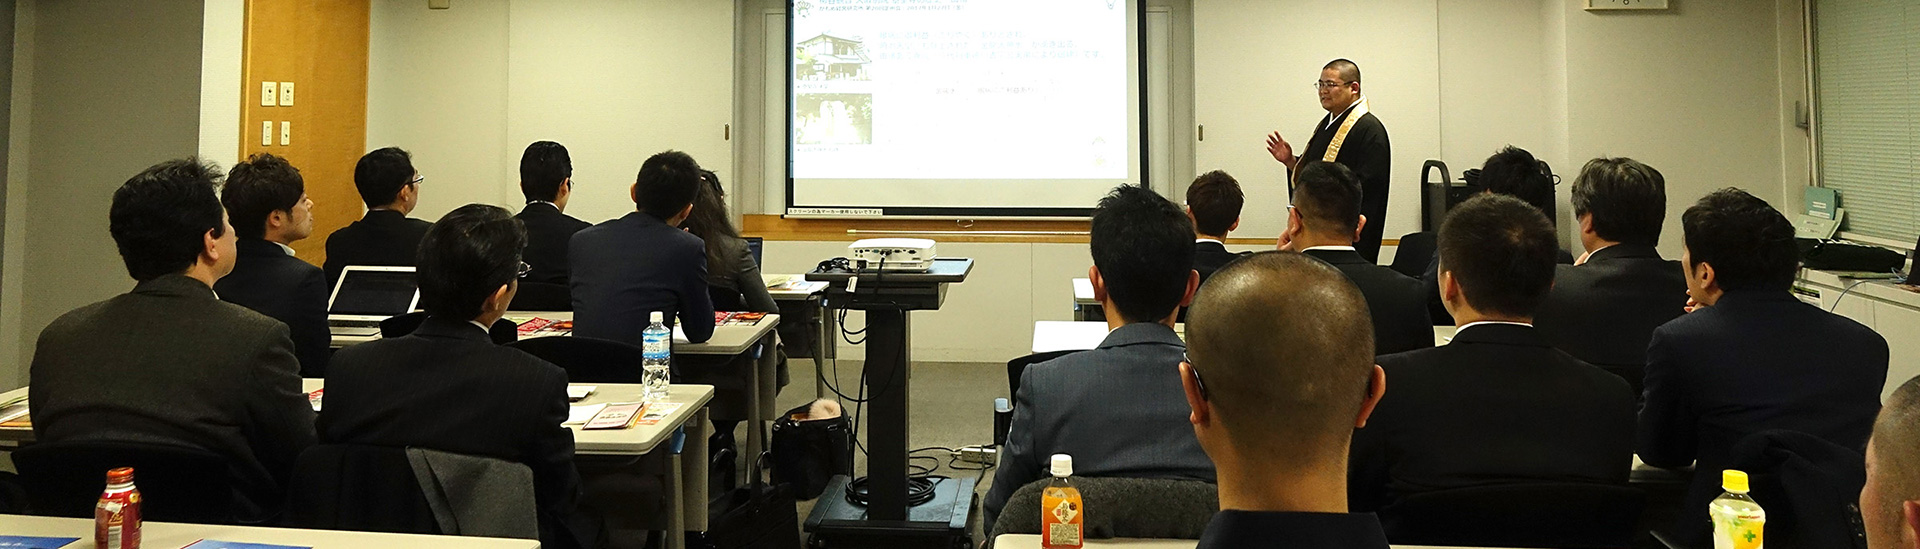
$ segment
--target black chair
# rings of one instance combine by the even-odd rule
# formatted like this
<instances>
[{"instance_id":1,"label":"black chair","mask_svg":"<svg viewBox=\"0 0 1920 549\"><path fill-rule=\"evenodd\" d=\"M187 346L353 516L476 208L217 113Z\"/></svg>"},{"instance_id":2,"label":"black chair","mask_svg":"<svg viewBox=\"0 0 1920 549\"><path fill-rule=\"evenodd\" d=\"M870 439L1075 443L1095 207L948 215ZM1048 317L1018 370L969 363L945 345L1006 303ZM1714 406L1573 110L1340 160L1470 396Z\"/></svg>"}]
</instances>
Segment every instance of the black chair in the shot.
<instances>
[{"instance_id":1,"label":"black chair","mask_svg":"<svg viewBox=\"0 0 1920 549\"><path fill-rule=\"evenodd\" d=\"M1587 548L1631 548L1635 530L1645 504L1645 495L1640 489L1624 486L1584 483L1520 483L1433 491L1409 496L1378 513L1390 541L1397 545Z\"/></svg>"},{"instance_id":2,"label":"black chair","mask_svg":"<svg viewBox=\"0 0 1920 549\"><path fill-rule=\"evenodd\" d=\"M1186 480L1104 477L1074 477L1073 484L1081 494L1085 508L1095 511L1086 513L1084 536L1091 539L1127 538L1198 539L1218 507L1218 489L1215 484L1196 480ZM1014 492L992 525L984 526L990 529L989 541L1002 534L1041 534L1041 493L1051 479L1041 479L1023 486Z\"/></svg>"},{"instance_id":3,"label":"black chair","mask_svg":"<svg viewBox=\"0 0 1920 549\"><path fill-rule=\"evenodd\" d=\"M440 534L439 526L402 448L349 445L320 445L308 449L296 460L284 520L288 527L419 534Z\"/></svg>"},{"instance_id":4,"label":"black chair","mask_svg":"<svg viewBox=\"0 0 1920 549\"><path fill-rule=\"evenodd\" d=\"M1400 238L1390 269L1415 279L1422 278L1437 249L1437 231L1427 231L1408 234Z\"/></svg>"},{"instance_id":5,"label":"black chair","mask_svg":"<svg viewBox=\"0 0 1920 549\"><path fill-rule=\"evenodd\" d=\"M395 338L407 335L418 329L428 317L427 312L417 311L388 318L380 321L381 338ZM494 343L503 345L512 343L518 340L518 325L511 321L503 318L494 322L490 328L489 333Z\"/></svg>"},{"instance_id":6,"label":"black chair","mask_svg":"<svg viewBox=\"0 0 1920 549\"><path fill-rule=\"evenodd\" d=\"M572 311L570 289L568 285L522 281L518 286L515 296L509 306L510 311Z\"/></svg>"},{"instance_id":7,"label":"black chair","mask_svg":"<svg viewBox=\"0 0 1920 549\"><path fill-rule=\"evenodd\" d=\"M26 446L13 453L13 459L27 493L31 512L36 515L85 518L94 516L95 506L104 487L107 472L113 468L132 467L135 471L134 481L143 498L142 513L145 520L210 524L234 524L235 497L229 478L229 461L219 455L197 448L141 443L87 441L40 443Z\"/></svg>"},{"instance_id":8,"label":"black chair","mask_svg":"<svg viewBox=\"0 0 1920 549\"><path fill-rule=\"evenodd\" d=\"M644 382L643 368L644 350L639 347L621 342L576 336L572 337L540 337L513 342L510 346L559 366L567 372L570 382L577 383L639 384Z\"/></svg>"}]
</instances>

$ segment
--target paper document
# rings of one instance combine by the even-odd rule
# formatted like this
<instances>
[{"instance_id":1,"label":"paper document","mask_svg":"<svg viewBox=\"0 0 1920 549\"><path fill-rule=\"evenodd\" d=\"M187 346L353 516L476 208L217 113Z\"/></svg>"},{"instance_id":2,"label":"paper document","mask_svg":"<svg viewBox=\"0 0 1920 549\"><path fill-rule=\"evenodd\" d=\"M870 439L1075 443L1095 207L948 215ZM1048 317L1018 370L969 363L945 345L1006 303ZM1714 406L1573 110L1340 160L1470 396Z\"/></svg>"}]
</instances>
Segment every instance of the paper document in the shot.
<instances>
[{"instance_id":1,"label":"paper document","mask_svg":"<svg viewBox=\"0 0 1920 549\"><path fill-rule=\"evenodd\" d=\"M591 385L569 385L567 388L568 397L570 401L577 401L582 400L590 396L597 390L597 386Z\"/></svg>"},{"instance_id":2,"label":"paper document","mask_svg":"<svg viewBox=\"0 0 1920 549\"><path fill-rule=\"evenodd\" d=\"M601 404L579 405L570 406L569 416L564 425L576 425L585 424L607 406L606 402Z\"/></svg>"}]
</instances>

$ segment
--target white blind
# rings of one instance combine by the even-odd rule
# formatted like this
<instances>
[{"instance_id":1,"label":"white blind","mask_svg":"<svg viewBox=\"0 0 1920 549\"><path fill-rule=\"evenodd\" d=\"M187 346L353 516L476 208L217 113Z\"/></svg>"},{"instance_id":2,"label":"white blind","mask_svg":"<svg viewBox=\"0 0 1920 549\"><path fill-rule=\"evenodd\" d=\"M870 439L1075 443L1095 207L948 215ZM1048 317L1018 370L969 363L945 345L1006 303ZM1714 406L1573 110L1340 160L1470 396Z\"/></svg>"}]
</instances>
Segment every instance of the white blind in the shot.
<instances>
[{"instance_id":1,"label":"white blind","mask_svg":"<svg viewBox=\"0 0 1920 549\"><path fill-rule=\"evenodd\" d=\"M1820 185L1840 191L1842 205L1847 211L1845 230L1879 238L1911 242L1920 231L1920 2L1909 0L1816 0L1814 4L1814 79Z\"/></svg>"}]
</instances>

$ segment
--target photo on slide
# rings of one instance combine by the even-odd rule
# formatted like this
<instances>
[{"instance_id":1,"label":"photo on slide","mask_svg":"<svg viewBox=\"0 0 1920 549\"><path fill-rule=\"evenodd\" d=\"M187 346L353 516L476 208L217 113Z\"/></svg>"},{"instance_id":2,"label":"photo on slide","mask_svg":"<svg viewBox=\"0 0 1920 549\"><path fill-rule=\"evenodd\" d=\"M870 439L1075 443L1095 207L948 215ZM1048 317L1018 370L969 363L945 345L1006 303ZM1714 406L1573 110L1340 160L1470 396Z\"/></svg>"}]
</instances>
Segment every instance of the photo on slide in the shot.
<instances>
[{"instance_id":1,"label":"photo on slide","mask_svg":"<svg viewBox=\"0 0 1920 549\"><path fill-rule=\"evenodd\" d=\"M873 143L873 119L872 94L834 93L801 93L795 97L795 142L802 145L869 145Z\"/></svg>"},{"instance_id":2,"label":"photo on slide","mask_svg":"<svg viewBox=\"0 0 1920 549\"><path fill-rule=\"evenodd\" d=\"M873 61L867 52L867 48L863 39L841 37L823 33L797 44L794 56L794 78L803 81L869 81L867 67Z\"/></svg>"}]
</instances>

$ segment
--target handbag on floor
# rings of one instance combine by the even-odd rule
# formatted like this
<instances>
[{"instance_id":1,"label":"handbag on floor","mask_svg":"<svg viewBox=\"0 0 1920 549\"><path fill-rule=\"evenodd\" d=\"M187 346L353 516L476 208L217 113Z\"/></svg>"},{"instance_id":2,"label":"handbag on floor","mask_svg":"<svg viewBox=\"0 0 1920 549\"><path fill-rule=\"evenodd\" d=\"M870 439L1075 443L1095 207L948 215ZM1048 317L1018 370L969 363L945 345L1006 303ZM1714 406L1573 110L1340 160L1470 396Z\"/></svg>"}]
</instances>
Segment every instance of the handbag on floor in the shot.
<instances>
[{"instance_id":1,"label":"handbag on floor","mask_svg":"<svg viewBox=\"0 0 1920 549\"><path fill-rule=\"evenodd\" d=\"M809 404L790 410L775 422L772 431L772 482L789 484L797 499L810 500L820 496L834 475L853 475L852 444L850 435L851 425L845 414L833 409L833 416L819 419L795 419L807 417L814 404Z\"/></svg>"},{"instance_id":2,"label":"handbag on floor","mask_svg":"<svg viewBox=\"0 0 1920 549\"><path fill-rule=\"evenodd\" d=\"M764 453L750 465L748 485L730 491L726 496L715 502L710 510L708 540L716 549L801 549L796 502L788 486L783 484L768 484L764 479L764 468L770 460L769 453Z\"/></svg>"}]
</instances>

